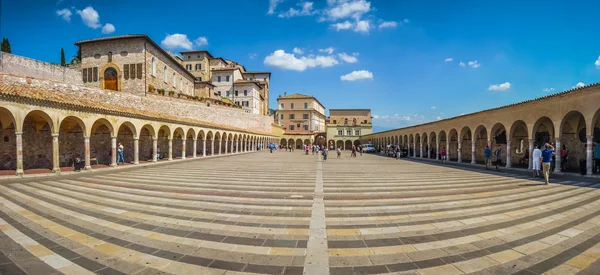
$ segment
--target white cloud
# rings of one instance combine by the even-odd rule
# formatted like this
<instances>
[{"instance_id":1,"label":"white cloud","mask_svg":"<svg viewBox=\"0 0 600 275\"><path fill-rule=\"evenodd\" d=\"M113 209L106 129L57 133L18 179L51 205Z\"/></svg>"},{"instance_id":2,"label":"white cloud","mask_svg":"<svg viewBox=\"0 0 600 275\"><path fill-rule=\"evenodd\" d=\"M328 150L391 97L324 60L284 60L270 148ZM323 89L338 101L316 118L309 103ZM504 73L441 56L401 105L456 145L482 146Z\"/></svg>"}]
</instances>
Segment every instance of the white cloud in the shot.
<instances>
[{"instance_id":1,"label":"white cloud","mask_svg":"<svg viewBox=\"0 0 600 275\"><path fill-rule=\"evenodd\" d=\"M578 88L583 87L586 85L582 82L579 82L574 86L571 88Z\"/></svg>"},{"instance_id":2,"label":"white cloud","mask_svg":"<svg viewBox=\"0 0 600 275\"><path fill-rule=\"evenodd\" d=\"M315 11L313 9L313 3L311 2L304 2L297 4L302 7L301 8L300 10L292 8L285 12L279 13L278 17L282 18L286 18L298 16L308 16L313 15Z\"/></svg>"},{"instance_id":3,"label":"white cloud","mask_svg":"<svg viewBox=\"0 0 600 275\"><path fill-rule=\"evenodd\" d=\"M436 119L436 120L440 120L443 118L441 116L437 116Z\"/></svg>"},{"instance_id":4,"label":"white cloud","mask_svg":"<svg viewBox=\"0 0 600 275\"><path fill-rule=\"evenodd\" d=\"M341 0L337 1L327 1L330 6L325 12L330 20L337 20L346 18L351 17L357 20L364 14L371 11L371 6L370 2L363 0Z\"/></svg>"},{"instance_id":5,"label":"white cloud","mask_svg":"<svg viewBox=\"0 0 600 275\"><path fill-rule=\"evenodd\" d=\"M293 49L293 53L298 54L302 54L305 52L301 49L296 47Z\"/></svg>"},{"instance_id":6,"label":"white cloud","mask_svg":"<svg viewBox=\"0 0 600 275\"><path fill-rule=\"evenodd\" d=\"M207 38L202 36L203 37L199 37L193 42L198 46L204 46L208 44L208 42Z\"/></svg>"},{"instance_id":7,"label":"white cloud","mask_svg":"<svg viewBox=\"0 0 600 275\"><path fill-rule=\"evenodd\" d=\"M102 33L105 34L109 34L115 31L115 28L113 24L107 23L107 25L106 23L102 29Z\"/></svg>"},{"instance_id":8,"label":"white cloud","mask_svg":"<svg viewBox=\"0 0 600 275\"><path fill-rule=\"evenodd\" d=\"M365 20L359 20L361 21L357 21L357 22L354 29L355 32L359 32L368 33L370 28L370 24L369 21Z\"/></svg>"},{"instance_id":9,"label":"white cloud","mask_svg":"<svg viewBox=\"0 0 600 275\"><path fill-rule=\"evenodd\" d=\"M469 61L468 64L470 67L475 68L479 68L480 66L480 65L477 60L473 61Z\"/></svg>"},{"instance_id":10,"label":"white cloud","mask_svg":"<svg viewBox=\"0 0 600 275\"><path fill-rule=\"evenodd\" d=\"M431 109L436 109L436 106L431 106Z\"/></svg>"},{"instance_id":11,"label":"white cloud","mask_svg":"<svg viewBox=\"0 0 600 275\"><path fill-rule=\"evenodd\" d=\"M81 17L84 24L91 28L92 28L96 29L101 27L101 25L99 22L99 14L93 7L89 6L88 7L82 10L77 10L77 15L78 13Z\"/></svg>"},{"instance_id":12,"label":"white cloud","mask_svg":"<svg viewBox=\"0 0 600 275\"><path fill-rule=\"evenodd\" d=\"M488 89L490 91L503 91L509 89L511 85L509 82L505 82L505 83L493 85L490 85Z\"/></svg>"},{"instance_id":13,"label":"white cloud","mask_svg":"<svg viewBox=\"0 0 600 275\"><path fill-rule=\"evenodd\" d=\"M56 12L57 15L62 17L65 21L70 22L71 17L72 13L69 9L65 8L66 9L58 10Z\"/></svg>"},{"instance_id":14,"label":"white cloud","mask_svg":"<svg viewBox=\"0 0 600 275\"><path fill-rule=\"evenodd\" d=\"M339 53L338 55L342 61L346 62L347 63L355 63L359 61L356 56L360 55L358 53L354 53L351 55L349 55L345 53Z\"/></svg>"},{"instance_id":15,"label":"white cloud","mask_svg":"<svg viewBox=\"0 0 600 275\"><path fill-rule=\"evenodd\" d=\"M398 23L394 21L385 21L381 23L380 23L378 27L378 29L389 28L393 28L397 27Z\"/></svg>"},{"instance_id":16,"label":"white cloud","mask_svg":"<svg viewBox=\"0 0 600 275\"><path fill-rule=\"evenodd\" d=\"M345 21L341 23L337 23L330 25L336 29L336 31L345 30L351 29L354 25L354 24L348 21Z\"/></svg>"},{"instance_id":17,"label":"white cloud","mask_svg":"<svg viewBox=\"0 0 600 275\"><path fill-rule=\"evenodd\" d=\"M543 92L549 92L547 93L552 92L556 89L552 88L545 88L544 87Z\"/></svg>"},{"instance_id":18,"label":"white cloud","mask_svg":"<svg viewBox=\"0 0 600 275\"><path fill-rule=\"evenodd\" d=\"M409 23L409 20L408 19L404 19L403 22L404 23Z\"/></svg>"},{"instance_id":19,"label":"white cloud","mask_svg":"<svg viewBox=\"0 0 600 275\"><path fill-rule=\"evenodd\" d=\"M371 79L373 78L373 74L370 72L366 70L361 70L359 71L354 71L348 74L342 76L339 78L343 81L354 81L364 79Z\"/></svg>"},{"instance_id":20,"label":"white cloud","mask_svg":"<svg viewBox=\"0 0 600 275\"><path fill-rule=\"evenodd\" d=\"M268 14L273 14L276 8L279 3L283 2L283 0L270 0L269 3L269 9L267 13Z\"/></svg>"},{"instance_id":21,"label":"white cloud","mask_svg":"<svg viewBox=\"0 0 600 275\"><path fill-rule=\"evenodd\" d=\"M335 49L333 47L329 47L324 49L320 49L317 51L321 52L325 52L331 55L334 51Z\"/></svg>"},{"instance_id":22,"label":"white cloud","mask_svg":"<svg viewBox=\"0 0 600 275\"><path fill-rule=\"evenodd\" d=\"M597 68L600 69L600 55L598 58L594 63Z\"/></svg>"},{"instance_id":23,"label":"white cloud","mask_svg":"<svg viewBox=\"0 0 600 275\"><path fill-rule=\"evenodd\" d=\"M304 71L308 68L323 67L330 67L339 64L338 60L331 56L304 56L297 58L293 53L287 53L283 50L276 50L271 54L267 56L264 60L264 64L276 67L281 69L288 70Z\"/></svg>"},{"instance_id":24,"label":"white cloud","mask_svg":"<svg viewBox=\"0 0 600 275\"><path fill-rule=\"evenodd\" d=\"M453 60L453 58L447 58L443 61L448 62L452 62ZM463 64L465 63L460 62Z\"/></svg>"},{"instance_id":25,"label":"white cloud","mask_svg":"<svg viewBox=\"0 0 600 275\"><path fill-rule=\"evenodd\" d=\"M174 49L179 48L187 50L191 50L193 49L193 45L191 41L187 38L187 35L183 34L174 34L170 35L167 35L163 41L161 43L162 46L168 49Z\"/></svg>"},{"instance_id":26,"label":"white cloud","mask_svg":"<svg viewBox=\"0 0 600 275\"><path fill-rule=\"evenodd\" d=\"M257 54L255 53L250 53L249 56L250 59L255 59L257 56Z\"/></svg>"},{"instance_id":27,"label":"white cloud","mask_svg":"<svg viewBox=\"0 0 600 275\"><path fill-rule=\"evenodd\" d=\"M461 61L459 64L460 67L464 67L467 65Z\"/></svg>"}]
</instances>

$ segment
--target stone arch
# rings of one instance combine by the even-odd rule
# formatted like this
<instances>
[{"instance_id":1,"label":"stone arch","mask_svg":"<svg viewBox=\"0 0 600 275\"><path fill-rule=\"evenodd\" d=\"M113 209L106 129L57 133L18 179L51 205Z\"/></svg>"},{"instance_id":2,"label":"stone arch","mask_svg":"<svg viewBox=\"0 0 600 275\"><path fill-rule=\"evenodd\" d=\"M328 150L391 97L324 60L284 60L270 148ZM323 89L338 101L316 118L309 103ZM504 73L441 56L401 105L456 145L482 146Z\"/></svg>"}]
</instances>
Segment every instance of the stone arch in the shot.
<instances>
[{"instance_id":1,"label":"stone arch","mask_svg":"<svg viewBox=\"0 0 600 275\"><path fill-rule=\"evenodd\" d=\"M415 157L415 147L414 149L415 144L415 140L413 134L410 134L409 137L409 141L408 145L409 151L409 156Z\"/></svg>"},{"instance_id":2,"label":"stone arch","mask_svg":"<svg viewBox=\"0 0 600 275\"><path fill-rule=\"evenodd\" d=\"M168 157L169 153L169 139L172 139L172 130L169 126L165 125L161 125L158 130L157 133L157 152L161 157L161 159Z\"/></svg>"},{"instance_id":3,"label":"stone arch","mask_svg":"<svg viewBox=\"0 0 600 275\"><path fill-rule=\"evenodd\" d=\"M59 160L60 164L61 170L68 170L73 164L73 159L78 158L85 159L85 142L86 126L82 119L75 116L67 116L60 121L59 128L59 135L58 139L59 143Z\"/></svg>"},{"instance_id":4,"label":"stone arch","mask_svg":"<svg viewBox=\"0 0 600 275\"><path fill-rule=\"evenodd\" d=\"M156 135L156 131L153 126L149 124L146 124L141 127L138 135L139 139L139 159L142 161L152 161L154 152L153 154L154 148L153 150L154 143L153 141Z\"/></svg>"},{"instance_id":5,"label":"stone arch","mask_svg":"<svg viewBox=\"0 0 600 275\"><path fill-rule=\"evenodd\" d=\"M107 120L103 118L100 118L95 121L90 128L90 158L96 160L94 163L105 165L111 165L113 158L116 162L116 156L113 156L112 147L112 137L116 137L116 131L112 123Z\"/></svg>"},{"instance_id":6,"label":"stone arch","mask_svg":"<svg viewBox=\"0 0 600 275\"><path fill-rule=\"evenodd\" d=\"M448 160L454 161L458 161L458 146L459 138L458 131L454 128L452 128L448 133L449 147L448 145L447 156Z\"/></svg>"},{"instance_id":7,"label":"stone arch","mask_svg":"<svg viewBox=\"0 0 600 275\"><path fill-rule=\"evenodd\" d=\"M296 143L296 149L304 149L302 148L303 144L303 141L300 139L296 139L295 145Z\"/></svg>"},{"instance_id":8,"label":"stone arch","mask_svg":"<svg viewBox=\"0 0 600 275\"><path fill-rule=\"evenodd\" d=\"M280 144L283 146L287 147L287 140L284 138L283 137L280 141Z\"/></svg>"},{"instance_id":9,"label":"stone arch","mask_svg":"<svg viewBox=\"0 0 600 275\"><path fill-rule=\"evenodd\" d=\"M439 145L439 146L435 148L439 148L437 153L438 159L441 159L441 154L442 150L446 150L446 155L448 152L448 147L447 149L448 143L448 138L447 134L445 130L440 130L440 131L437 135L437 141Z\"/></svg>"},{"instance_id":10,"label":"stone arch","mask_svg":"<svg viewBox=\"0 0 600 275\"><path fill-rule=\"evenodd\" d=\"M475 163L485 164L485 158L484 151L487 145L489 140L487 127L484 125L480 125L475 128L473 133L473 137L475 144ZM504 145L502 156L506 156L506 150Z\"/></svg>"},{"instance_id":11,"label":"stone arch","mask_svg":"<svg viewBox=\"0 0 600 275\"><path fill-rule=\"evenodd\" d=\"M509 139L511 142L511 166L525 168L529 167L529 164L531 161L529 157L531 152L530 151L530 140L528 127L526 123L522 120L514 121L509 130ZM533 143L531 143L531 150L533 147Z\"/></svg>"},{"instance_id":12,"label":"stone arch","mask_svg":"<svg viewBox=\"0 0 600 275\"><path fill-rule=\"evenodd\" d=\"M222 133L221 133L218 131L216 131L214 135L213 147L212 154L215 155L220 155L221 153L222 142L221 139L223 138Z\"/></svg>"},{"instance_id":13,"label":"stone arch","mask_svg":"<svg viewBox=\"0 0 600 275\"><path fill-rule=\"evenodd\" d=\"M304 145L311 145L311 141L309 139L305 139L304 141Z\"/></svg>"},{"instance_id":14,"label":"stone arch","mask_svg":"<svg viewBox=\"0 0 600 275\"><path fill-rule=\"evenodd\" d=\"M196 152L193 153L197 156L204 156L205 141L207 144L209 144L205 140L206 138L206 134L204 130L203 129L199 129L196 134L197 144Z\"/></svg>"},{"instance_id":15,"label":"stone arch","mask_svg":"<svg viewBox=\"0 0 600 275\"><path fill-rule=\"evenodd\" d=\"M205 140L206 138L206 155L213 155L214 147L214 141L215 137L212 131L211 130L207 130Z\"/></svg>"},{"instance_id":16,"label":"stone arch","mask_svg":"<svg viewBox=\"0 0 600 275\"><path fill-rule=\"evenodd\" d=\"M185 132L182 127L175 127L175 128L172 133L172 150L171 154L173 159L180 158L182 158L183 154L183 141L186 139Z\"/></svg>"},{"instance_id":17,"label":"stone arch","mask_svg":"<svg viewBox=\"0 0 600 275\"><path fill-rule=\"evenodd\" d=\"M421 157L421 152L422 152L421 148L422 144L422 138L420 134L418 133L416 134L415 135L415 156L417 157Z\"/></svg>"},{"instance_id":18,"label":"stone arch","mask_svg":"<svg viewBox=\"0 0 600 275\"><path fill-rule=\"evenodd\" d=\"M422 151L422 157L427 159L428 153L430 149L429 141L427 133L422 133L421 136L421 141L423 150Z\"/></svg>"},{"instance_id":19,"label":"stone arch","mask_svg":"<svg viewBox=\"0 0 600 275\"><path fill-rule=\"evenodd\" d=\"M562 118L559 129L559 133L561 148L555 148L559 152L563 149L567 150L567 159L561 159L561 166L568 171L576 171L579 166L579 160L586 160L587 135L588 131L584 115L578 111L574 110L569 112Z\"/></svg>"},{"instance_id":20,"label":"stone arch","mask_svg":"<svg viewBox=\"0 0 600 275\"><path fill-rule=\"evenodd\" d=\"M344 142L341 140L337 140L339 141L336 141L335 149L339 148L342 149L344 148Z\"/></svg>"},{"instance_id":21,"label":"stone arch","mask_svg":"<svg viewBox=\"0 0 600 275\"><path fill-rule=\"evenodd\" d=\"M462 162L471 162L472 158L471 151L472 153L472 141L473 133L469 126L464 126L461 130L460 136L460 140L459 138L461 149L460 149L462 160Z\"/></svg>"},{"instance_id":22,"label":"stone arch","mask_svg":"<svg viewBox=\"0 0 600 275\"><path fill-rule=\"evenodd\" d=\"M538 118L532 128L531 136L534 142L534 144L541 145L548 142L552 143L555 138L555 132L554 125L552 121L549 117L545 116Z\"/></svg>"},{"instance_id":23,"label":"stone arch","mask_svg":"<svg viewBox=\"0 0 600 275\"><path fill-rule=\"evenodd\" d=\"M51 169L59 167L58 159L55 159L53 152L53 134L55 134L54 127L55 123L49 115L43 111L39 110L32 110L24 118L22 126L23 152L23 161L24 169L36 169L40 168L45 169Z\"/></svg>"},{"instance_id":24,"label":"stone arch","mask_svg":"<svg viewBox=\"0 0 600 275\"><path fill-rule=\"evenodd\" d=\"M408 144L408 135L404 135L403 142L404 148L405 146L405 149Z\"/></svg>"},{"instance_id":25,"label":"stone arch","mask_svg":"<svg viewBox=\"0 0 600 275\"><path fill-rule=\"evenodd\" d=\"M186 158L189 157L194 157L196 156L196 152L194 150L194 144L198 145L196 138L197 140L196 130L193 128L188 128L185 138L186 142L185 143L185 154Z\"/></svg>"},{"instance_id":26,"label":"stone arch","mask_svg":"<svg viewBox=\"0 0 600 275\"><path fill-rule=\"evenodd\" d=\"M290 148L295 148L295 142L294 140L290 138L288 141L288 145L292 147Z\"/></svg>"},{"instance_id":27,"label":"stone arch","mask_svg":"<svg viewBox=\"0 0 600 275\"><path fill-rule=\"evenodd\" d=\"M353 145L351 140L348 140L344 141L344 150L350 150L352 149L352 145Z\"/></svg>"},{"instance_id":28,"label":"stone arch","mask_svg":"<svg viewBox=\"0 0 600 275\"><path fill-rule=\"evenodd\" d=\"M126 163L132 162L134 158L134 139L137 138L137 132L136 128L132 123L127 121L120 124L117 129L117 148L120 142L124 147L123 151L124 159Z\"/></svg>"},{"instance_id":29,"label":"stone arch","mask_svg":"<svg viewBox=\"0 0 600 275\"><path fill-rule=\"evenodd\" d=\"M225 153L229 153L233 152L233 139L234 137L232 133L228 133L226 144L226 149Z\"/></svg>"},{"instance_id":30,"label":"stone arch","mask_svg":"<svg viewBox=\"0 0 600 275\"><path fill-rule=\"evenodd\" d=\"M437 144L438 146L437 136L436 138L436 133L432 131L433 132L429 133L429 141L430 147L429 154L429 158L433 159L437 159L438 149Z\"/></svg>"},{"instance_id":31,"label":"stone arch","mask_svg":"<svg viewBox=\"0 0 600 275\"><path fill-rule=\"evenodd\" d=\"M237 133L233 135L233 143L232 150L230 151L235 152L239 152L238 144L239 138L238 134Z\"/></svg>"},{"instance_id":32,"label":"stone arch","mask_svg":"<svg viewBox=\"0 0 600 275\"><path fill-rule=\"evenodd\" d=\"M16 119L12 112L8 109L1 107L0 108L0 174L12 174L17 170L16 132L18 132L17 127ZM20 169L17 173L23 173ZM7 171L5 173L1 170ZM27 150L24 147L23 150Z\"/></svg>"},{"instance_id":33,"label":"stone arch","mask_svg":"<svg viewBox=\"0 0 600 275\"><path fill-rule=\"evenodd\" d=\"M353 143L353 145L357 147L361 145L363 143L359 140L355 140Z\"/></svg>"},{"instance_id":34,"label":"stone arch","mask_svg":"<svg viewBox=\"0 0 600 275\"><path fill-rule=\"evenodd\" d=\"M111 62L106 64L100 69L99 77L99 81L102 89L108 89L117 91L121 91L123 86L122 83L122 73L118 66L114 63ZM106 79L106 75L111 71L109 70L113 70L116 74L116 78L115 80L111 79ZM116 89L112 89L112 82L110 81L115 81L117 82L113 84L116 85ZM104 81L108 81L110 83L108 83Z\"/></svg>"},{"instance_id":35,"label":"stone arch","mask_svg":"<svg viewBox=\"0 0 600 275\"><path fill-rule=\"evenodd\" d=\"M589 131L591 132L593 137L593 141L597 143L600 143L600 107L593 116L590 124L591 126Z\"/></svg>"}]
</instances>

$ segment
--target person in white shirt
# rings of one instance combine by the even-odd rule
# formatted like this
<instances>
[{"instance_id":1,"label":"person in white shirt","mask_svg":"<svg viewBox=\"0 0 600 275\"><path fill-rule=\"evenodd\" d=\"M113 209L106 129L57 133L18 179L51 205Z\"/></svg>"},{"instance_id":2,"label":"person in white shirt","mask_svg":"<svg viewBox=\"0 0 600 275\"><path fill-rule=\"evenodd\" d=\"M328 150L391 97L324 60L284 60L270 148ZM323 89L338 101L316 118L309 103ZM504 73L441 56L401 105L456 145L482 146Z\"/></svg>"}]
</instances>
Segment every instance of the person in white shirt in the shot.
<instances>
[{"instance_id":1,"label":"person in white shirt","mask_svg":"<svg viewBox=\"0 0 600 275\"><path fill-rule=\"evenodd\" d=\"M540 146L536 146L532 153L532 157L533 175L535 177L540 177L540 173L541 161L542 153L540 149Z\"/></svg>"}]
</instances>

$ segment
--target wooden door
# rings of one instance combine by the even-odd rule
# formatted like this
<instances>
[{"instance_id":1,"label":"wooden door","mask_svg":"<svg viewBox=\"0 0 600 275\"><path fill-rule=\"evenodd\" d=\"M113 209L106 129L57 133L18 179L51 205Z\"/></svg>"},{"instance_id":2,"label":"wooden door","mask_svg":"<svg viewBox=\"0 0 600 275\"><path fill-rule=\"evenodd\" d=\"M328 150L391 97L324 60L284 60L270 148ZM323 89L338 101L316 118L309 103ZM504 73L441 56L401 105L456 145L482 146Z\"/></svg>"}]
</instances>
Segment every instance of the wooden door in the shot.
<instances>
[{"instance_id":1,"label":"wooden door","mask_svg":"<svg viewBox=\"0 0 600 275\"><path fill-rule=\"evenodd\" d=\"M114 68L110 68L110 67L105 70L104 75L104 89L118 91L118 76L117 72Z\"/></svg>"}]
</instances>

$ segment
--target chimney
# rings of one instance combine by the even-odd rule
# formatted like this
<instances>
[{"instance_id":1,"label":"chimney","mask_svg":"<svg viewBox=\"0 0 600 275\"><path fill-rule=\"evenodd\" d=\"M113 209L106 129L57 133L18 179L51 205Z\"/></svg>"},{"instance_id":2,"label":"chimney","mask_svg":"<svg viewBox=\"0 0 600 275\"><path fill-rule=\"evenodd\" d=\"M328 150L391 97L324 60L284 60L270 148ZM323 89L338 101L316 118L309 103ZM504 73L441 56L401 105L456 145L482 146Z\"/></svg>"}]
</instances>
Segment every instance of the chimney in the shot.
<instances>
[{"instance_id":1,"label":"chimney","mask_svg":"<svg viewBox=\"0 0 600 275\"><path fill-rule=\"evenodd\" d=\"M284 98L286 96L286 92L284 92Z\"/></svg>"}]
</instances>

